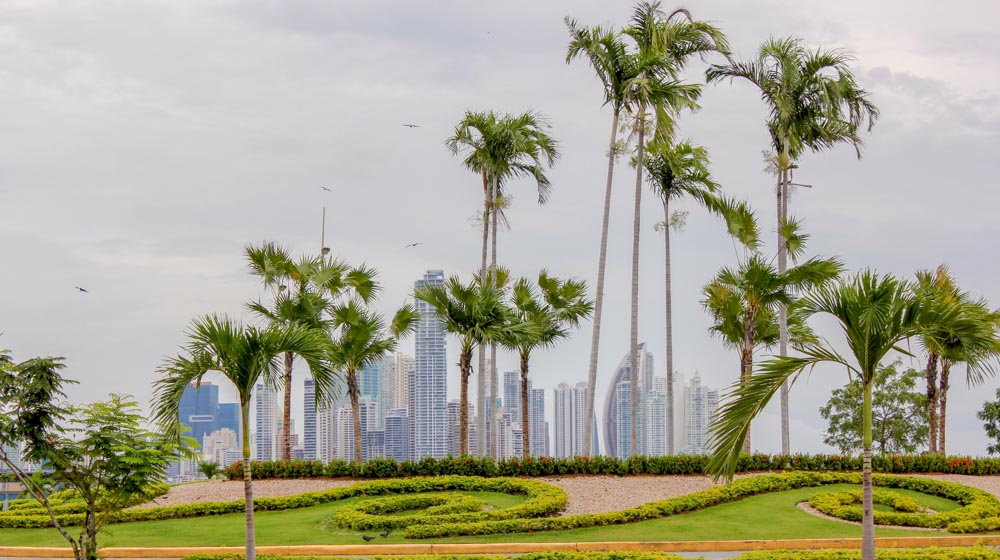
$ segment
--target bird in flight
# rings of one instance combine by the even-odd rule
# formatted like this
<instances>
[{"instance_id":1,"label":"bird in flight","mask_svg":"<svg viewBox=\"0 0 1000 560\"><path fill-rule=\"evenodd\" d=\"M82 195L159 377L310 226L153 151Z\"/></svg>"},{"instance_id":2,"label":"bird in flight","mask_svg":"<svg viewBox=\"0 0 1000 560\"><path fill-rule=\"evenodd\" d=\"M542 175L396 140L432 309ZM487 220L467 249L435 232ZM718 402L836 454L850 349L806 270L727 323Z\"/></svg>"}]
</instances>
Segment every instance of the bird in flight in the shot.
<instances>
[{"instance_id":1,"label":"bird in flight","mask_svg":"<svg viewBox=\"0 0 1000 560\"><path fill-rule=\"evenodd\" d=\"M420 127L420 125L414 124L405 123L401 125L409 128L416 128Z\"/></svg>"},{"instance_id":2,"label":"bird in flight","mask_svg":"<svg viewBox=\"0 0 1000 560\"><path fill-rule=\"evenodd\" d=\"M89 291L88 290L78 286L74 286L76 287L74 288L83 293L89 293Z\"/></svg>"},{"instance_id":3,"label":"bird in flight","mask_svg":"<svg viewBox=\"0 0 1000 560\"><path fill-rule=\"evenodd\" d=\"M323 190L328 192L332 192L333 191L329 188L325 187L319 187Z\"/></svg>"},{"instance_id":4,"label":"bird in flight","mask_svg":"<svg viewBox=\"0 0 1000 560\"><path fill-rule=\"evenodd\" d=\"M414 242L416 243L411 243L404 246L404 248L407 248L414 247L424 244L420 242Z\"/></svg>"}]
</instances>

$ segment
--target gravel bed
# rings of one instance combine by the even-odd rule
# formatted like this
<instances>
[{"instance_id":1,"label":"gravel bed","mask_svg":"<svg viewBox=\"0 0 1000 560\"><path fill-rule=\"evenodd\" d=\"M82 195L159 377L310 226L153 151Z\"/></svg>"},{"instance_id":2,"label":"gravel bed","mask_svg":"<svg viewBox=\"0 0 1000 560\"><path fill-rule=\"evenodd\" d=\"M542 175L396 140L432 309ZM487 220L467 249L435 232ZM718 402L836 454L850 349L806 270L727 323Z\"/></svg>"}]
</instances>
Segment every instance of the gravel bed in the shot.
<instances>
[{"instance_id":1,"label":"gravel bed","mask_svg":"<svg viewBox=\"0 0 1000 560\"><path fill-rule=\"evenodd\" d=\"M620 510L708 489L715 485L710 477L698 475L651 475L639 476L577 475L573 476L539 477L535 479L562 487L568 494L567 506L562 515L601 513ZM243 499L243 481L207 481L172 486L167 494L139 507L151 507L213 501L230 501ZM269 497L283 496L350 485L362 481L357 479L308 478L304 479L263 479L254 481L254 496ZM985 490L1000 498L1000 476L940 475L915 474L911 475L958 483ZM753 476L763 473L736 476Z\"/></svg>"}]
</instances>

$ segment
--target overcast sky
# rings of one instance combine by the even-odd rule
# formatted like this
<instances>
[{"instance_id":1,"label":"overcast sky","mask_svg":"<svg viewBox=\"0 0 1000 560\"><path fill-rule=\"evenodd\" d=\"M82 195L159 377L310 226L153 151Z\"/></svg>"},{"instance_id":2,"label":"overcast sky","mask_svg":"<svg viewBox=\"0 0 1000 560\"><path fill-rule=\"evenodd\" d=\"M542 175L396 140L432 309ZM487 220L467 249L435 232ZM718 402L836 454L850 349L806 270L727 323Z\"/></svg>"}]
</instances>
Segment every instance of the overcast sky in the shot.
<instances>
[{"instance_id":1,"label":"overcast sky","mask_svg":"<svg viewBox=\"0 0 1000 560\"><path fill-rule=\"evenodd\" d=\"M243 316L243 302L261 295L242 258L243 245L273 239L298 253L318 251L322 206L327 206L327 243L337 256L381 270L384 310L399 306L428 267L467 277L478 267L480 237L471 219L481 203L481 184L441 145L466 110L541 111L550 117L564 156L550 174L554 187L549 204L539 207L531 183L512 184L511 230L500 233L500 260L516 274L554 273L595 282L610 119L597 81L584 61L565 64L567 14L586 24L625 23L632 9L629 2L286 2L172 1L64 2L6 0L0 4L0 324L0 345L21 359L37 355L65 356L74 401L102 399L109 391L128 392L147 403L156 367L181 344L191 318L211 311ZM849 147L803 158L796 179L816 187L794 195L790 207L812 235L810 253L840 256L851 270L868 267L905 276L946 261L965 289L1000 304L997 251L1000 154L999 4L987 0L941 3L892 1L795 2L777 1L691 2L694 17L715 21L728 35L738 58L750 57L768 36L800 35L810 46L847 48L858 57L852 68L883 113L859 163ZM700 288L721 266L735 264L734 248L719 223L696 208L691 209L686 230L673 236L675 368L689 378L697 370L708 385L727 387L738 374L738 357L707 334L709 322L699 303ZM681 134L710 149L715 175L728 193L751 200L773 239L773 179L762 170L766 111L753 88L738 82L705 88L701 112L682 118ZM599 376L600 393L627 348L633 171L620 164L612 206ZM653 348L659 376L663 371L662 237L651 228L663 211L647 190L643 208L640 335ZM825 366L792 390L792 449L825 452L818 409L847 378L843 370ZM975 413L999 384L967 389L958 371L949 400L949 451L983 455L987 441ZM589 322L567 343L533 358L533 383L544 388L585 380L590 348ZM774 406L754 426L754 448L780 450ZM704 64L696 61L688 78L702 81ZM515 358L504 355L500 370L516 368ZM451 365L452 395L457 398L457 366ZM449 341L449 363L456 363L455 342ZM295 372L298 395L305 372Z\"/></svg>"}]
</instances>

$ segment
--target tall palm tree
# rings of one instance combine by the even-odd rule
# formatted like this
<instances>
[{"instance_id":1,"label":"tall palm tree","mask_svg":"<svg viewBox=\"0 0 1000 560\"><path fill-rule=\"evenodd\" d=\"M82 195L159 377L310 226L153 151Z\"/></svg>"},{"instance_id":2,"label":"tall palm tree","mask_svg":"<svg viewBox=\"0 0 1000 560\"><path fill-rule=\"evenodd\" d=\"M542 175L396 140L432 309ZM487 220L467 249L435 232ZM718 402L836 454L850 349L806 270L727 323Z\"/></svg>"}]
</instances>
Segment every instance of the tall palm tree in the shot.
<instances>
[{"instance_id":1,"label":"tall palm tree","mask_svg":"<svg viewBox=\"0 0 1000 560\"><path fill-rule=\"evenodd\" d=\"M889 276L880 276L869 269L847 279L818 286L802 299L806 315L826 314L838 321L853 359L840 354L826 341L813 342L798 348L803 357L778 356L763 363L749 380L734 384L710 429L712 452L706 467L707 473L732 480L744 440L749 432L751 421L761 412L781 386L802 372L824 362L830 362L846 368L851 378L857 377L863 385L863 483L862 560L874 560L875 554L871 469L872 425L872 387L877 371L886 355L900 348L900 343L914 336L919 336L936 325L950 322L962 333L979 328L959 319L960 312L958 304L938 305L914 297L910 284Z\"/></svg>"},{"instance_id":2,"label":"tall palm tree","mask_svg":"<svg viewBox=\"0 0 1000 560\"><path fill-rule=\"evenodd\" d=\"M838 260L815 257L797 266L792 267L783 272L778 272L771 261L759 253L754 253L735 269L723 268L705 288L703 305L711 314L716 325L713 329L731 340L734 327L738 326L738 333L742 341L740 349L741 365L739 378L744 385L749 382L753 370L754 349L760 345L758 327L771 325L779 304L789 305L794 301L793 294L801 290L819 286L837 276L843 268ZM751 453L750 435L748 430L742 449L744 453Z\"/></svg>"},{"instance_id":3,"label":"tall palm tree","mask_svg":"<svg viewBox=\"0 0 1000 560\"><path fill-rule=\"evenodd\" d=\"M445 145L453 155L464 155L463 166L481 176L484 196L482 245L480 275L485 276L487 269L487 255L488 241L492 229L492 253L491 266L495 267L497 260L497 238L498 222L503 213L504 189L510 180L521 177L532 177L537 184L538 204L547 202L552 185L545 173L546 166L551 167L559 157L557 142L549 133L550 125L546 117L539 112L529 111L517 115L507 114L499 116L492 111L486 112L467 111L455 129L454 134L445 141ZM480 347L477 375L477 428L479 453L484 454L486 446L485 407L485 351ZM495 383L491 383L491 403L496 402ZM495 368L495 347L493 345L491 362Z\"/></svg>"},{"instance_id":4,"label":"tall palm tree","mask_svg":"<svg viewBox=\"0 0 1000 560\"><path fill-rule=\"evenodd\" d=\"M528 412L528 378L531 353L538 348L554 347L560 340L569 337L570 329L578 327L580 320L590 316L594 304L586 298L586 283L578 280L564 280L551 276L544 270L539 273L536 290L529 279L521 278L515 283L510 293L512 317L515 324L528 324L534 326L532 330L506 329L502 344L516 351L520 362L522 441L524 456L530 456L531 445Z\"/></svg>"},{"instance_id":5,"label":"tall palm tree","mask_svg":"<svg viewBox=\"0 0 1000 560\"><path fill-rule=\"evenodd\" d=\"M472 353L477 346L501 341L506 330L513 328L517 330L531 330L533 326L511 326L511 313L504 302L504 294L509 278L509 272L503 268L496 268L487 271L485 276L478 275L470 284L463 284L457 276L451 276L442 286L424 286L414 290L414 297L427 303L434 309L444 330L459 337L460 397L459 420L460 454L465 456L468 452L468 380L471 375Z\"/></svg>"},{"instance_id":6,"label":"tall palm tree","mask_svg":"<svg viewBox=\"0 0 1000 560\"><path fill-rule=\"evenodd\" d=\"M867 92L859 86L849 66L854 57L841 50L808 50L798 38L771 39L762 44L754 60L711 66L706 75L709 83L743 78L758 87L769 112L767 124L778 178L777 194L777 226L779 231L788 220L787 202L793 169L798 167L796 161L806 151L821 151L845 142L853 145L860 160L862 142L859 131L866 121L869 131L879 116L878 108L869 100ZM790 437L788 423L788 386L781 389L782 453L790 453ZM780 340L779 355L787 355L787 311L782 305L779 309ZM784 271L787 265L787 251L779 234L778 239L778 272Z\"/></svg>"},{"instance_id":7,"label":"tall palm tree","mask_svg":"<svg viewBox=\"0 0 1000 560\"><path fill-rule=\"evenodd\" d=\"M624 35L631 38L635 47L634 55L642 68L642 73L630 82L629 95L635 107L636 157L636 174L633 219L630 337L630 363L636 364L638 359L638 313L640 218L644 153L646 146L646 109L651 106L655 112L654 140L668 142L672 136L677 115L682 110L696 110L701 91L701 84L684 84L679 79L679 73L692 55L721 50L726 53L729 47L722 33L711 25L701 22L694 22L687 10L679 9L665 16L658 2L639 2L634 10L630 25L623 30ZM630 455L638 454L638 407L630 407L631 422ZM638 372L636 367L631 367L631 402L639 402Z\"/></svg>"},{"instance_id":8,"label":"tall palm tree","mask_svg":"<svg viewBox=\"0 0 1000 560\"><path fill-rule=\"evenodd\" d=\"M178 412L182 396L186 388L193 383L198 384L207 373L215 371L231 381L240 399L246 527L246 559L256 559L252 476L250 458L250 402L257 383L281 386L281 354L292 352L302 358L310 368L318 390L329 392L334 384L334 375L326 359L329 342L324 333L294 324L284 325L271 325L264 328L246 327L225 317L212 315L195 320L188 333L189 341L180 355L166 360L158 371L161 376L154 384L154 417L161 425L174 432L179 431Z\"/></svg>"},{"instance_id":9,"label":"tall palm tree","mask_svg":"<svg viewBox=\"0 0 1000 560\"><path fill-rule=\"evenodd\" d=\"M270 241L256 246L247 244L244 251L251 273L260 278L263 285L271 294L271 300L267 305L259 301L247 303L248 308L257 316L274 325L296 325L326 331L329 325L325 315L332 303L350 294L367 302L379 291L373 271L364 267L353 268L342 262L321 256L303 256L297 260L293 259L287 250ZM289 460L291 456L290 430L292 394L292 374L295 354L287 351L284 356L284 373L282 383L284 387L283 426L280 459Z\"/></svg>"},{"instance_id":10,"label":"tall palm tree","mask_svg":"<svg viewBox=\"0 0 1000 560\"><path fill-rule=\"evenodd\" d=\"M353 462L361 463L363 459L363 439L360 409L360 390L357 377L358 370L380 361L385 354L395 350L400 339L412 333L419 316L412 306L404 305L395 312L392 322L387 328L382 317L357 300L352 299L331 309L332 326L339 330L330 348L330 363L346 372L347 389L352 409L354 439Z\"/></svg>"},{"instance_id":11,"label":"tall palm tree","mask_svg":"<svg viewBox=\"0 0 1000 560\"><path fill-rule=\"evenodd\" d=\"M665 142L651 142L644 165L648 173L648 181L663 203L664 220L655 227L664 233L665 275L665 302L667 393L668 419L674 420L672 321L671 262L670 230L682 227L686 213L671 214L670 203L688 197L714 211L718 211L719 201L713 194L719 189L709 170L709 159L707 150L687 141L676 144ZM675 453L674 435L672 430L668 430L667 450L669 454Z\"/></svg>"}]
</instances>

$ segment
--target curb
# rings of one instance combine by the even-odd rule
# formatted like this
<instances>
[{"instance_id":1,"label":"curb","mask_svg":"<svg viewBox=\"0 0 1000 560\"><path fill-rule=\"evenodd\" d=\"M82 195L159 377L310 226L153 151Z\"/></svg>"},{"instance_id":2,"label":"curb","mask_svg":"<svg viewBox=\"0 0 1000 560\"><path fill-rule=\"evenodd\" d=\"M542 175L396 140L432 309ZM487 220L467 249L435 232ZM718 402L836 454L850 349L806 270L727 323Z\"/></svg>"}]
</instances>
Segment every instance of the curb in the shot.
<instances>
[{"instance_id":1,"label":"curb","mask_svg":"<svg viewBox=\"0 0 1000 560\"><path fill-rule=\"evenodd\" d=\"M556 551L571 552L641 551L654 552L701 552L800 549L860 549L861 538L834 538L829 539L762 540L686 541L634 542L487 543L471 544L453 543L431 544L258 546L257 553L293 556L332 556L347 555L354 556L436 554L444 555L465 554L513 554ZM104 558L176 558L196 554L241 553L243 546L223 546L219 547L165 547L161 548L133 547L101 548L98 553ZM1000 535L985 536L881 537L875 539L878 548L914 548L985 545L1000 546ZM0 557L30 558L35 557L72 558L72 549L63 547L0 547Z\"/></svg>"}]
</instances>

